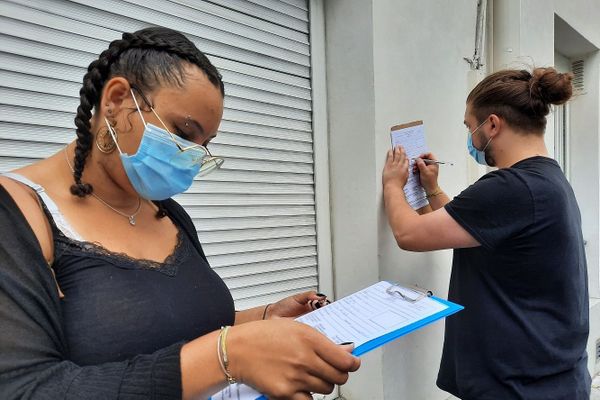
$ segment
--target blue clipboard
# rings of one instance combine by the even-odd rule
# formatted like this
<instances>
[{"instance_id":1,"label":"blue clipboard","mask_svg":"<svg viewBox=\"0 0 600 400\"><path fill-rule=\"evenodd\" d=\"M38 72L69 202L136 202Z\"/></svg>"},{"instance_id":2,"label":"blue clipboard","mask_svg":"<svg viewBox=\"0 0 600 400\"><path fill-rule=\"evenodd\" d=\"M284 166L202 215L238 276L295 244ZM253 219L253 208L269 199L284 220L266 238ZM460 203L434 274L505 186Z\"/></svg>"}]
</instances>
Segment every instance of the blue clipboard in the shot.
<instances>
[{"instance_id":1,"label":"blue clipboard","mask_svg":"<svg viewBox=\"0 0 600 400\"><path fill-rule=\"evenodd\" d=\"M363 344L354 349L352 353L356 356L360 356L369 352L387 343L421 328L443 318L447 317L464 309L464 307L458 304L433 296L428 297L447 306L447 308L439 312L421 320L415 322L402 328L379 337Z\"/></svg>"},{"instance_id":2,"label":"blue clipboard","mask_svg":"<svg viewBox=\"0 0 600 400\"><path fill-rule=\"evenodd\" d=\"M371 340L357 347L353 350L352 354L358 357L363 355L389 342L419 329L436 321L456 313L464 309L462 305L457 304L450 301L433 296L431 291L418 288L416 289L423 292L423 297L427 297L440 303L446 306L447 308L434 314L394 331ZM267 400L266 396L262 395L254 400ZM415 286L411 289L415 290Z\"/></svg>"},{"instance_id":3,"label":"blue clipboard","mask_svg":"<svg viewBox=\"0 0 600 400\"><path fill-rule=\"evenodd\" d=\"M464 306L433 296L428 297L447 306L448 308L430 316L402 328L379 337L363 344L354 349L352 353L356 356L361 356L387 343L412 332L441 319L456 313L464 309ZM267 400L266 396L260 396L255 400Z\"/></svg>"}]
</instances>

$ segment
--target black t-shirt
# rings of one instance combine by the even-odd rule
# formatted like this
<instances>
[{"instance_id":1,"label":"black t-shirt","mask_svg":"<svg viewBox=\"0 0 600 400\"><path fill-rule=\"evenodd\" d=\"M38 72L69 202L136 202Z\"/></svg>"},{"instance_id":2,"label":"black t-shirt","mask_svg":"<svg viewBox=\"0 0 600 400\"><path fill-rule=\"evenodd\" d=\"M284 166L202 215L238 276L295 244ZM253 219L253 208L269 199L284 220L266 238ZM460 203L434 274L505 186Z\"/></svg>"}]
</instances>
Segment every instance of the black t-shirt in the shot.
<instances>
[{"instance_id":1,"label":"black t-shirt","mask_svg":"<svg viewBox=\"0 0 600 400\"><path fill-rule=\"evenodd\" d=\"M586 344L589 332L587 274L580 212L572 189L556 161L545 157L533 157L521 161L509 168L488 173L445 206L448 213L480 243L479 247L454 250L449 299L465 306L463 311L447 319L443 353L437 385L461 399L589 400L590 378L587 368Z\"/></svg>"}]
</instances>

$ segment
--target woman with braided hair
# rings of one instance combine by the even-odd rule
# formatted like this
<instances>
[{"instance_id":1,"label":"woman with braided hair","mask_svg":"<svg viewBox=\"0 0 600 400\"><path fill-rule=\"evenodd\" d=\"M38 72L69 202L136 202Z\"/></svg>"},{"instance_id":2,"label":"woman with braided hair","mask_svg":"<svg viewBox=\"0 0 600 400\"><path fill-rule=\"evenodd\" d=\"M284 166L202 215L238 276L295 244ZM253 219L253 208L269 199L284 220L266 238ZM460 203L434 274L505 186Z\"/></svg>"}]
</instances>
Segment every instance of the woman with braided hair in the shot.
<instances>
[{"instance_id":1,"label":"woman with braided hair","mask_svg":"<svg viewBox=\"0 0 600 400\"><path fill-rule=\"evenodd\" d=\"M467 149L477 163L499 168L488 173L452 200L438 187L438 166L418 159L416 165L430 204L428 212L419 216L406 202L403 191L409 172L409 163L402 148L389 151L383 174L384 199L387 216L398 245L405 250L424 251L453 248L454 253L448 298L465 306L465 311L447 319L443 352L437 383L440 388L464 400L590 400L590 376L587 369L586 345L589 331L587 270L580 211L573 191L558 163L549 156L544 140L547 116L552 104L564 104L572 95L572 73L558 73L554 68L538 68L531 70L506 70L493 73L480 82L467 97L464 120L467 130ZM433 154L423 154L423 158L434 159Z\"/></svg>"},{"instance_id":2,"label":"woman with braided hair","mask_svg":"<svg viewBox=\"0 0 600 400\"><path fill-rule=\"evenodd\" d=\"M326 296L312 292L301 293L267 306L236 312L228 289L208 264L189 215L170 197L187 189L195 176L218 168L224 160L211 155L206 146L215 137L222 116L224 89L220 74L209 61L184 35L170 29L156 27L125 34L90 64L84 79L75 121L77 140L55 155L0 177L0 377L1 399L156 399L205 398L231 382L242 381L275 399L311 399L310 392L328 393L359 367L359 360L351 355L352 345L337 345L313 329L290 319L310 310L315 301L326 302Z\"/></svg>"}]
</instances>

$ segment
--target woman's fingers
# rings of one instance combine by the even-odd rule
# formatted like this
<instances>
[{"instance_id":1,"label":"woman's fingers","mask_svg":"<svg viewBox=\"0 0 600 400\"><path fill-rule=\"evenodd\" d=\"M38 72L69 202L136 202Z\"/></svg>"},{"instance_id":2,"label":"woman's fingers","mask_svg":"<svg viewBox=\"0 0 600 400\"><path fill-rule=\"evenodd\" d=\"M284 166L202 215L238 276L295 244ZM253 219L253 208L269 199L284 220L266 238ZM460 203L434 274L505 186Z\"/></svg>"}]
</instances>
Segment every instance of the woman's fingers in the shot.
<instances>
[{"instance_id":1,"label":"woman's fingers","mask_svg":"<svg viewBox=\"0 0 600 400\"><path fill-rule=\"evenodd\" d=\"M343 372L338 370L314 354L309 362L304 361L304 368L297 371L293 380L275 390L276 396L273 398L297 398L304 399L304 392L312 392L324 394L328 394L332 392L336 384L339 385L346 383L348 379L348 372ZM293 396L289 397L290 393L297 391L301 391Z\"/></svg>"},{"instance_id":2,"label":"woman's fingers","mask_svg":"<svg viewBox=\"0 0 600 400\"><path fill-rule=\"evenodd\" d=\"M279 396L271 395L267 395L268 400L313 400L311 393L307 392L295 392L297 393L283 395Z\"/></svg>"},{"instance_id":3,"label":"woman's fingers","mask_svg":"<svg viewBox=\"0 0 600 400\"><path fill-rule=\"evenodd\" d=\"M323 307L328 305L331 304L331 301L325 298L320 298L322 299L315 300L311 300L308 302L308 306L309 306L311 310L316 310Z\"/></svg>"},{"instance_id":4,"label":"woman's fingers","mask_svg":"<svg viewBox=\"0 0 600 400\"><path fill-rule=\"evenodd\" d=\"M304 392L302 393L297 393L288 398L294 400L312 400L313 398L311 394L309 393Z\"/></svg>"},{"instance_id":5,"label":"woman's fingers","mask_svg":"<svg viewBox=\"0 0 600 400\"><path fill-rule=\"evenodd\" d=\"M326 295L322 293L318 293L315 291L311 291L298 294L293 297L295 301L302 305L306 306L308 311L315 310L324 306L330 303Z\"/></svg>"},{"instance_id":6,"label":"woman's fingers","mask_svg":"<svg viewBox=\"0 0 600 400\"><path fill-rule=\"evenodd\" d=\"M336 385L328 381L322 379L316 376L309 376L305 378L304 387L308 387L311 392L322 394L330 394L333 390Z\"/></svg>"},{"instance_id":7,"label":"woman's fingers","mask_svg":"<svg viewBox=\"0 0 600 400\"><path fill-rule=\"evenodd\" d=\"M227 339L227 345L232 375L274 399L292 398L305 399L309 392L330 392L334 385L346 382L348 373L359 368L360 360L351 354L352 347L337 345L315 329L301 323L279 319L275 320L250 322L232 328ZM253 343L252 347L246 344Z\"/></svg>"},{"instance_id":8,"label":"woman's fingers","mask_svg":"<svg viewBox=\"0 0 600 400\"><path fill-rule=\"evenodd\" d=\"M333 384L342 385L346 383L349 377L348 372L339 370L335 368L323 360L319 360L311 365L308 371L311 375L328 383ZM321 390L325 389L316 389L312 390L321 393L325 393Z\"/></svg>"},{"instance_id":9,"label":"woman's fingers","mask_svg":"<svg viewBox=\"0 0 600 400\"><path fill-rule=\"evenodd\" d=\"M316 291L307 291L309 292L305 292L294 295L293 298L295 301L301 304L306 304L311 300L318 300L322 297L318 295Z\"/></svg>"},{"instance_id":10,"label":"woman's fingers","mask_svg":"<svg viewBox=\"0 0 600 400\"><path fill-rule=\"evenodd\" d=\"M360 366L360 359L352 355L351 352L353 347L336 345L327 338L323 336L323 338L319 340L319 345L316 349L317 355L326 362L337 370L345 372L348 371L356 371Z\"/></svg>"}]
</instances>

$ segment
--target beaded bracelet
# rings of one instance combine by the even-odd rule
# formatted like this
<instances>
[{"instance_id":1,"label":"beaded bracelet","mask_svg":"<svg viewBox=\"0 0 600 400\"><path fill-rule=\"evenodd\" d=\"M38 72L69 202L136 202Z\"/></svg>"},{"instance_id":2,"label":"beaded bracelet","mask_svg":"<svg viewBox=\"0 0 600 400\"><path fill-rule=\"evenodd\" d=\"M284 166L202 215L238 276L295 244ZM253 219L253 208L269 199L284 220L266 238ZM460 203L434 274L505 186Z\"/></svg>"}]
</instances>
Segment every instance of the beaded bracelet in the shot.
<instances>
[{"instance_id":1,"label":"beaded bracelet","mask_svg":"<svg viewBox=\"0 0 600 400\"><path fill-rule=\"evenodd\" d=\"M443 193L442 189L438 187L438 188L431 193L430 194L426 194L426 198L429 198L437 196Z\"/></svg>"},{"instance_id":2,"label":"beaded bracelet","mask_svg":"<svg viewBox=\"0 0 600 400\"><path fill-rule=\"evenodd\" d=\"M220 365L224 373L229 384L233 384L237 382L237 381L231 374L229 370L229 361L227 353L226 342L226 337L230 326L223 326L219 334L217 342L217 353Z\"/></svg>"}]
</instances>

